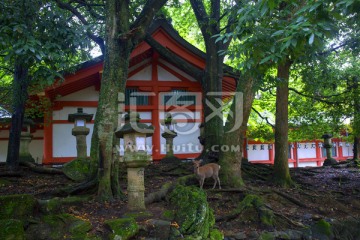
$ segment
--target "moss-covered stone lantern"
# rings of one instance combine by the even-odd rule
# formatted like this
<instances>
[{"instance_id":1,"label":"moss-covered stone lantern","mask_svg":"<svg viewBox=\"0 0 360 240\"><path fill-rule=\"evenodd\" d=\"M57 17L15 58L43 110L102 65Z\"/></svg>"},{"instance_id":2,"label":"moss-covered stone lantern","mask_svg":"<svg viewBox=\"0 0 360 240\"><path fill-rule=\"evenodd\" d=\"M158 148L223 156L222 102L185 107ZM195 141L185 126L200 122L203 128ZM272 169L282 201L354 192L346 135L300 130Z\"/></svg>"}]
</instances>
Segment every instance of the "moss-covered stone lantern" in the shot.
<instances>
[{"instance_id":1,"label":"moss-covered stone lantern","mask_svg":"<svg viewBox=\"0 0 360 240\"><path fill-rule=\"evenodd\" d=\"M174 156L173 147L173 140L176 136L177 138L177 133L173 130L175 129L174 125L176 124L176 120L173 119L171 114L169 113L167 113L164 120L160 123L165 126L164 131L161 136L166 139L166 155L162 160L161 162L164 163L177 161L179 160L178 158Z\"/></svg>"},{"instance_id":2,"label":"moss-covered stone lantern","mask_svg":"<svg viewBox=\"0 0 360 240\"><path fill-rule=\"evenodd\" d=\"M125 124L120 129L115 132L115 135L119 138L124 138L124 155L123 160L127 168L128 181L128 185L127 189L128 193L128 210L144 210L145 208L144 194L145 190L144 181L144 167L148 165L152 159L150 155L147 154L146 149L146 138L152 136L154 132L153 126L149 126L143 123L139 122L140 118L138 114L133 111L125 116Z\"/></svg>"},{"instance_id":3,"label":"moss-covered stone lantern","mask_svg":"<svg viewBox=\"0 0 360 240\"><path fill-rule=\"evenodd\" d=\"M90 133L90 129L86 127L86 123L91 121L93 117L93 114L90 114L84 113L82 108L77 108L77 113L69 114L68 117L68 121L70 122L74 122L74 127L72 130L72 135L76 137L77 158L86 158L87 156L87 151L86 136Z\"/></svg>"},{"instance_id":4,"label":"moss-covered stone lantern","mask_svg":"<svg viewBox=\"0 0 360 240\"><path fill-rule=\"evenodd\" d=\"M36 162L32 156L29 151L29 146L33 138L33 136L31 133L31 126L33 126L36 124L30 119L24 119L23 124L23 128L26 128L26 131L22 131L21 134L20 141L19 160L20 161Z\"/></svg>"},{"instance_id":5,"label":"moss-covered stone lantern","mask_svg":"<svg viewBox=\"0 0 360 240\"><path fill-rule=\"evenodd\" d=\"M332 159L332 154L331 150L332 146L331 141L332 135L327 133L326 133L321 137L324 139L324 143L323 146L326 150L326 158L323 164L323 166L328 166L337 164L337 162L333 157Z\"/></svg>"}]
</instances>

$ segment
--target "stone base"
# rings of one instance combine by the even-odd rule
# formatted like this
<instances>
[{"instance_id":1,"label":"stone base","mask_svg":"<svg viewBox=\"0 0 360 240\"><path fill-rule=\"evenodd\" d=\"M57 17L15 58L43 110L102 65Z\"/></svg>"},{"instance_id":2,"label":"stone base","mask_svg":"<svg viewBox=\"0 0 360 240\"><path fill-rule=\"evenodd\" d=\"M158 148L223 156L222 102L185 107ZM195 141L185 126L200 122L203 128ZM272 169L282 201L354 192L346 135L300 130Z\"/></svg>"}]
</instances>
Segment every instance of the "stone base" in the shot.
<instances>
[{"instance_id":1,"label":"stone base","mask_svg":"<svg viewBox=\"0 0 360 240\"><path fill-rule=\"evenodd\" d=\"M327 159L326 159L323 164L323 166L328 166L337 165L338 163L335 159L331 158Z\"/></svg>"}]
</instances>

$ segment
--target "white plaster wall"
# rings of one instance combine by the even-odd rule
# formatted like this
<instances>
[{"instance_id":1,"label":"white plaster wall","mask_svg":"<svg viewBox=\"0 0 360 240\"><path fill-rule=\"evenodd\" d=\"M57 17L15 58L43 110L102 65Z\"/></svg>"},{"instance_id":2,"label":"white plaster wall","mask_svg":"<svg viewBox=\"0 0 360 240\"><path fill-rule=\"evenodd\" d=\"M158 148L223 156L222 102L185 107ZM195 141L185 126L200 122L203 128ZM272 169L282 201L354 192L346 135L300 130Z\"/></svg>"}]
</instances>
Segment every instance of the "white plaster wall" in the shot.
<instances>
[{"instance_id":1,"label":"white plaster wall","mask_svg":"<svg viewBox=\"0 0 360 240\"><path fill-rule=\"evenodd\" d=\"M0 140L0 162L5 162L6 160L7 153L8 141L6 140Z\"/></svg>"},{"instance_id":2,"label":"white plaster wall","mask_svg":"<svg viewBox=\"0 0 360 240\"><path fill-rule=\"evenodd\" d=\"M9 130L0 130L0 138L8 138L9 136Z\"/></svg>"},{"instance_id":3,"label":"white plaster wall","mask_svg":"<svg viewBox=\"0 0 360 240\"><path fill-rule=\"evenodd\" d=\"M95 86L92 86L81 90L56 99L56 101L98 101L99 97L99 92L95 90Z\"/></svg>"},{"instance_id":4,"label":"white plaster wall","mask_svg":"<svg viewBox=\"0 0 360 240\"><path fill-rule=\"evenodd\" d=\"M68 116L69 114L76 113L78 107L64 107L63 109L55 111L53 111L53 120L68 120ZM97 107L84 107L83 110L84 113L93 114L94 114L93 119L94 121Z\"/></svg>"},{"instance_id":5,"label":"white plaster wall","mask_svg":"<svg viewBox=\"0 0 360 240\"><path fill-rule=\"evenodd\" d=\"M43 155L43 141L42 139L36 140L38 139L33 139L35 140L32 140L29 146L29 150L34 159L39 161L36 163L42 163ZM0 162L5 162L6 160L8 148L8 140L0 140ZM32 135L35 137L43 137L43 130L38 130ZM1 132L0 130L1 136L1 137L5 137L8 138L9 136L9 131L7 130L2 130Z\"/></svg>"},{"instance_id":6,"label":"white plaster wall","mask_svg":"<svg viewBox=\"0 0 360 240\"><path fill-rule=\"evenodd\" d=\"M29 146L29 149L30 153L36 162L36 163L41 164L43 159L43 152L44 146L43 148L44 141L39 139L40 140L34 139L36 140L32 140Z\"/></svg>"},{"instance_id":7,"label":"white plaster wall","mask_svg":"<svg viewBox=\"0 0 360 240\"><path fill-rule=\"evenodd\" d=\"M199 111L192 111L188 110L190 111L185 111L181 112L175 111L170 112L173 118L173 119L178 120L200 120L201 118L201 112ZM167 112L159 112L159 117L160 119L164 119Z\"/></svg>"},{"instance_id":8,"label":"white plaster wall","mask_svg":"<svg viewBox=\"0 0 360 240\"><path fill-rule=\"evenodd\" d=\"M76 140L75 136L72 135L72 132L73 124L54 124L53 127L53 157L76 157L77 153L76 148ZM87 126L90 130L90 132L87 136L86 140L87 144L87 154L89 157L90 153L90 150L91 138L93 130L93 124L87 124Z\"/></svg>"},{"instance_id":9,"label":"white plaster wall","mask_svg":"<svg viewBox=\"0 0 360 240\"><path fill-rule=\"evenodd\" d=\"M37 130L33 133L32 134L34 138L37 137L43 137L44 135L44 131L42 130Z\"/></svg>"},{"instance_id":10,"label":"white plaster wall","mask_svg":"<svg viewBox=\"0 0 360 240\"><path fill-rule=\"evenodd\" d=\"M353 155L353 144L350 144L349 147L346 147L346 142L340 142L342 143L343 155L345 157L352 157Z\"/></svg>"},{"instance_id":11,"label":"white plaster wall","mask_svg":"<svg viewBox=\"0 0 360 240\"><path fill-rule=\"evenodd\" d=\"M299 167L317 167L317 162L299 162L298 168Z\"/></svg>"},{"instance_id":12,"label":"white plaster wall","mask_svg":"<svg viewBox=\"0 0 360 240\"><path fill-rule=\"evenodd\" d=\"M268 144L250 144L248 146L249 150L247 150L248 154L248 160L250 161L254 161L258 160L260 161L265 160L269 160L269 155ZM264 145L264 150L260 150L261 146L262 145ZM256 150L253 150L253 146L255 145L256 146Z\"/></svg>"},{"instance_id":13,"label":"white plaster wall","mask_svg":"<svg viewBox=\"0 0 360 240\"><path fill-rule=\"evenodd\" d=\"M314 158L316 158L316 148L311 148L312 144L316 144L313 142L306 142L308 143L301 143L301 147L302 148L298 149L298 155L299 159ZM305 150L305 144L306 144L307 148Z\"/></svg>"},{"instance_id":14,"label":"white plaster wall","mask_svg":"<svg viewBox=\"0 0 360 240\"><path fill-rule=\"evenodd\" d=\"M176 67L170 63L162 59L158 59L160 60L158 61L162 63L176 72L180 74L184 77L191 81L196 82L196 78L195 80L194 78L183 71Z\"/></svg>"},{"instance_id":15,"label":"white plaster wall","mask_svg":"<svg viewBox=\"0 0 360 240\"><path fill-rule=\"evenodd\" d=\"M289 163L288 166L289 164L289 168L294 168L294 163Z\"/></svg>"},{"instance_id":16,"label":"white plaster wall","mask_svg":"<svg viewBox=\"0 0 360 240\"><path fill-rule=\"evenodd\" d=\"M136 64L133 66L129 68L129 72L130 72L148 63L153 59L149 58L145 60L144 60L141 62L137 64Z\"/></svg>"},{"instance_id":17,"label":"white plaster wall","mask_svg":"<svg viewBox=\"0 0 360 240\"><path fill-rule=\"evenodd\" d=\"M152 76L152 66L150 66L152 65L148 66L143 69L134 75L127 79L129 80L133 80L146 81L150 81Z\"/></svg>"},{"instance_id":18,"label":"white plaster wall","mask_svg":"<svg viewBox=\"0 0 360 240\"><path fill-rule=\"evenodd\" d=\"M159 66L157 66L158 72L158 80L161 81L171 81L180 82L181 80L179 78L167 71L163 68Z\"/></svg>"},{"instance_id":19,"label":"white plaster wall","mask_svg":"<svg viewBox=\"0 0 360 240\"><path fill-rule=\"evenodd\" d=\"M191 153L197 153L201 152L202 146L199 141L198 138L200 135L200 131L198 127L198 123L185 123L180 126L178 125L180 124L176 124L175 131L179 134L174 139L174 154ZM160 132L161 153L164 154L166 153L166 142L165 138L161 137L161 135L164 131L164 127L162 126L161 125Z\"/></svg>"}]
</instances>

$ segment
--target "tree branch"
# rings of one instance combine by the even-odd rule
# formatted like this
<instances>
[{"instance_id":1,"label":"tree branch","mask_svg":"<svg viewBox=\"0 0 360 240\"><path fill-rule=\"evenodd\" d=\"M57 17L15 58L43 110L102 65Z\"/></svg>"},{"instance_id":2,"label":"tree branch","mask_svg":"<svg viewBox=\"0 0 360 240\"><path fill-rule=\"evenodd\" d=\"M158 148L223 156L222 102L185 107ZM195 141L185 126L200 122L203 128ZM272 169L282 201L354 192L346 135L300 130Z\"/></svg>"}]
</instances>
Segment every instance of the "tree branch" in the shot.
<instances>
[{"instance_id":1,"label":"tree branch","mask_svg":"<svg viewBox=\"0 0 360 240\"><path fill-rule=\"evenodd\" d=\"M204 37L204 38L209 37L211 37L212 36L208 33L207 28L209 24L209 16L206 11L203 2L200 0L190 0L191 5L197 20L200 28Z\"/></svg>"},{"instance_id":2,"label":"tree branch","mask_svg":"<svg viewBox=\"0 0 360 240\"><path fill-rule=\"evenodd\" d=\"M59 0L55 0L55 1L60 8L69 11L77 17L83 25L88 26L89 24L85 17L75 8L69 4L67 3L65 3ZM105 45L104 40L100 37L89 31L87 31L87 36L96 43L98 44L101 50L103 55L105 54Z\"/></svg>"},{"instance_id":3,"label":"tree branch","mask_svg":"<svg viewBox=\"0 0 360 240\"><path fill-rule=\"evenodd\" d=\"M313 95L313 96L305 94L293 88L290 88L289 86L289 90L294 92L299 95L309 98L311 98L324 103L332 105L343 103L342 101L337 101L339 102L335 101L336 102L332 101L325 100L322 98L328 98L341 95L346 93L346 92L339 94L338 94L331 96L317 97Z\"/></svg>"},{"instance_id":4,"label":"tree branch","mask_svg":"<svg viewBox=\"0 0 360 240\"><path fill-rule=\"evenodd\" d=\"M274 128L275 128L275 124L274 126L273 124L269 122L268 117L263 117L260 112L258 112L253 106L252 109L256 114L257 112L257 114L260 118L265 120L267 123L269 125Z\"/></svg>"},{"instance_id":5,"label":"tree branch","mask_svg":"<svg viewBox=\"0 0 360 240\"><path fill-rule=\"evenodd\" d=\"M143 9L140 14L135 21L130 27L131 31L136 30L138 36L135 38L135 42L140 40L145 36L147 27L150 25L155 15L159 10L167 1L168 0L148 0L143 8Z\"/></svg>"}]
</instances>

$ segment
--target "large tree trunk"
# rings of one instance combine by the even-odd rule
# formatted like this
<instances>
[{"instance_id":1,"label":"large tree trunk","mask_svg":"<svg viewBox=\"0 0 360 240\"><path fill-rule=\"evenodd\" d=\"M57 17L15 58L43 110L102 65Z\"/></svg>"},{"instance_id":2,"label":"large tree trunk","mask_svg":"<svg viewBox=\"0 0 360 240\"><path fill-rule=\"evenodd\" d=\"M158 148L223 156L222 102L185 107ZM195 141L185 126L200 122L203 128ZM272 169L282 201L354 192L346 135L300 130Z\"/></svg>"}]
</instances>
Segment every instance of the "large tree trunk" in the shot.
<instances>
[{"instance_id":1,"label":"large tree trunk","mask_svg":"<svg viewBox=\"0 0 360 240\"><path fill-rule=\"evenodd\" d=\"M218 158L220 152L219 151L223 137L223 124L221 95L222 91L223 63L224 56L220 56L218 52L227 49L230 41L224 45L221 41L216 42L216 40L213 36L220 33L220 1L218 0L211 1L211 7L208 15L202 0L192 0L190 1L205 42L206 52L206 60L205 73L202 80L203 100L204 126L204 149L201 155L205 163L207 162L211 162Z\"/></svg>"},{"instance_id":2,"label":"large tree trunk","mask_svg":"<svg viewBox=\"0 0 360 240\"><path fill-rule=\"evenodd\" d=\"M282 186L288 186L292 184L292 182L289 171L288 160L288 95L289 91L288 89L290 72L291 62L287 59L285 62L278 65L276 97L276 110L275 133L275 148L274 171L274 181L278 184Z\"/></svg>"},{"instance_id":3,"label":"large tree trunk","mask_svg":"<svg viewBox=\"0 0 360 240\"><path fill-rule=\"evenodd\" d=\"M241 93L243 94L238 96L243 98L242 110L240 107L242 106L236 106L237 101L234 99L231 107L231 111L234 115L228 117L228 121L225 127L225 131L223 141L224 146L228 146L226 147L230 150L228 151L221 152L220 158L221 172L221 178L223 183L235 188L243 185L241 170L241 166L244 149L243 148L244 144L244 140L246 136L247 125L251 110L252 105L254 98L255 92L253 87L254 83L254 79L251 76L244 81L239 81L236 89L237 93ZM243 112L241 113L242 119L235 119L239 111ZM233 129L235 125L241 121L240 127ZM230 146L234 146L233 150Z\"/></svg>"},{"instance_id":4,"label":"large tree trunk","mask_svg":"<svg viewBox=\"0 0 360 240\"><path fill-rule=\"evenodd\" d=\"M11 171L15 171L18 169L19 161L20 139L25 109L25 104L28 97L27 89L29 84L28 73L28 68L26 67L19 60L15 62L14 75L14 80L12 85L13 91L12 116L9 136L8 149L6 162L6 166L7 170Z\"/></svg>"},{"instance_id":5,"label":"large tree trunk","mask_svg":"<svg viewBox=\"0 0 360 240\"><path fill-rule=\"evenodd\" d=\"M119 114L118 103L118 93L124 94L128 72L129 61L131 52L136 44L144 38L146 30L150 24L156 12L165 4L166 0L148 0L138 18L130 25L130 18L131 20L129 1L123 0L108 0L105 7L106 15L105 43L104 64L99 100L92 139L91 154L92 158L99 159L99 167L98 176L99 180L98 191L98 197L102 200L108 200L114 197L121 197L121 193L118 178L118 171L111 168L118 166L117 159L118 154L114 152L116 147L114 132L117 126Z\"/></svg>"},{"instance_id":6,"label":"large tree trunk","mask_svg":"<svg viewBox=\"0 0 360 240\"><path fill-rule=\"evenodd\" d=\"M95 120L95 124L94 133L92 139L92 146L91 153L92 157L96 159L100 158L98 195L101 200L108 200L114 197L112 189L119 189L118 186L111 186L119 183L116 181L112 184L111 177L111 167L114 161L113 156L116 156L113 151L115 145L114 140L114 132L117 126L118 120L118 105L117 101L119 92L124 93L128 70L129 59L131 51L133 47L130 40L126 38L119 39L120 33L127 33L129 30L129 10L127 1L118 1L112 0L106 2L106 48L104 56L104 66L101 84L101 88L99 98L99 103ZM116 179L117 175L112 177Z\"/></svg>"}]
</instances>

